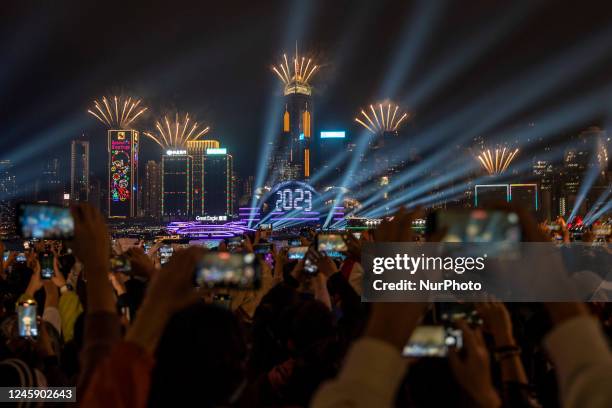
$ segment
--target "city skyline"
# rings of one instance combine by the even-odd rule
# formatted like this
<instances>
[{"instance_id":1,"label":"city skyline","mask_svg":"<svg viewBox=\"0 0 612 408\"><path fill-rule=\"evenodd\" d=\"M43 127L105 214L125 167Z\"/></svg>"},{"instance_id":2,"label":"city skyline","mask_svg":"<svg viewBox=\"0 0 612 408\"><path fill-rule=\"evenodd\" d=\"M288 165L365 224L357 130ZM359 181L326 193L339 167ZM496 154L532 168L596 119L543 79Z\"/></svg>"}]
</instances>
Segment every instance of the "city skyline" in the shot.
<instances>
[{"instance_id":1,"label":"city skyline","mask_svg":"<svg viewBox=\"0 0 612 408\"><path fill-rule=\"evenodd\" d=\"M320 199L333 207L350 201L364 204L361 212L372 217L386 214L403 205L424 204L434 206L477 195L474 185L501 183L523 185L535 177L535 166L547 162L567 169L563 187L575 196L576 208L593 200L587 197L600 178L592 163L581 163L597 146L569 146L594 124L604 130L591 132L604 149L594 153L601 159L610 150L610 138L605 134L612 108L607 102L612 91L612 60L606 51L612 43L612 29L599 15L588 25L578 21L570 41L561 45L558 38L569 34L561 22L576 16L557 7L517 5L503 7L505 14L485 4L475 11L465 11L451 4L416 1L403 4L388 1L378 6L359 3L350 11L380 28L373 34L339 24L325 25L340 9L320 3L287 2L287 9L270 14L269 20L282 19L279 38L256 42L238 58L231 53L231 37L225 30L215 41L203 43L228 51L219 60L186 44L182 58L167 58L158 66L99 64L99 74L93 82L78 87L69 102L56 105L70 117L69 121L56 114L43 130L23 136L36 142L8 147L0 158L9 159L23 191L39 201L45 201L45 189L69 193L72 202L90 194L90 180L96 180L94 197L105 197L108 216L135 217L144 213L142 177L150 160L160 162L162 192L170 163L181 162L176 174L185 175L185 186L174 185L171 194L185 194L175 213L179 216L207 215L205 194L206 150L196 152L187 145L212 139L229 154L225 214L231 214L241 188L235 180L253 178L252 201L284 180L306 181L327 191ZM46 111L23 124L13 123L24 115L9 116L9 135L43 124ZM365 58L356 49L375 41L386 46L381 58ZM136 53L158 52L165 38L153 49L128 37L121 44ZM560 19L543 30L526 17L543 15ZM64 139L76 140L78 134L88 135L87 147L72 142L68 161ZM49 55L50 76L62 68L77 69ZM76 39L59 35L57 40L80 50L84 46ZM256 36L270 36L256 24L244 26ZM324 142L325 135L341 134L342 143ZM246 9L244 16L259 15L261 8ZM141 12L159 19L157 7ZM192 34L189 26L177 28L178 35ZM482 22L475 29L461 23L469 20ZM168 57L178 51L170 47L158 55ZM228 11L219 5L210 10L224 15ZM367 17L375 10L389 19ZM538 46L525 46L524 38L533 39ZM40 156L41 170L29 164ZM99 43L98 51L118 52ZM210 32L205 30L196 38L209 39ZM9 108L19 112L19 98ZM66 80L68 94L75 81ZM184 21L188 16L178 15L175 21ZM127 207L117 211L119 200ZM129 148L118 145L129 139ZM214 88L223 83L223 93ZM579 210L570 207L571 217ZM326 223L333 218L330 209Z\"/></svg>"},{"instance_id":2,"label":"city skyline","mask_svg":"<svg viewBox=\"0 0 612 408\"><path fill-rule=\"evenodd\" d=\"M342 17L349 3L330 5L313 1L308 7L295 2L251 6L244 9L240 19L256 40L253 46L234 54L224 52L245 38L239 33L218 35L220 22L199 31L189 23L192 19L177 12L173 13L177 38L186 40L181 47L165 47L171 39L162 36L154 46L142 44L142 36L121 37L125 23L112 18L105 20L118 26L111 36L123 39L121 50L106 42L95 41L100 37L94 31L103 23L111 8L99 8L74 22L89 41L78 41L69 33L55 32L53 51L39 57L47 71L35 73L45 84L36 99L26 98L29 86L20 86L21 75L14 69L30 58L25 50L17 54L6 53L12 85L0 103L9 119L0 126L0 134L18 143L5 149L4 155L21 167L24 153L21 143L41 137L46 147L29 148L31 153L41 155L51 149L58 158L67 154L59 147L61 142L85 131L92 139L92 150L99 151L102 128L81 115L95 97L116 91L142 96L148 105L157 107L158 112L145 112L143 119L153 126L154 118L176 109L191 111L213 124L212 138L219 139L240 157L242 148L251 153L265 135L269 99L283 92L277 77L269 68L278 61L284 51L291 54L297 40L300 49L312 53L322 67L316 71L316 135L321 130L344 130L357 136L360 128L351 122L360 107L380 98L390 97L416 113L416 119L407 130L408 138L427 129L430 118L449 112L458 101L475 96L493 85L518 76L531 66L547 61L579 42L592 39L605 25L607 10L581 8L577 15L562 7L546 6L529 8L509 7L502 12L490 5L482 4L473 12L448 3L431 19L432 27L420 48L424 67L443 67L455 46L478 47L472 34L480 32L464 22L492 20L508 30L489 33L502 44L483 44L472 60L455 62L464 68L446 79L431 96L425 94L433 79L418 67L399 58L398 51L410 56L418 51L417 45L407 41L410 26L431 16L420 2L381 2L375 7L366 2L351 3L350 16ZM27 18L24 9L12 4L6 12L16 23L7 24L5 29L20 33L28 28L19 24L36 18L37 13L50 16L49 29L56 32L61 21L83 11L77 7L67 10L38 10ZM161 6L154 4L147 10L129 6L124 11L131 28L163 18ZM604 83L609 77L608 61L596 65L593 75L584 75L570 87L570 95L578 95L594 83ZM42 111L40 117L33 118L27 114L60 91L70 96L70 101ZM377 51L375 59L357 51L358 45L385 44L385 51ZM218 4L206 11L222 20L230 15L230 9ZM114 56L111 61L121 61L124 55L141 56L128 67L110 63L104 55ZM146 64L161 48L167 56L161 66ZM102 177L104 160L93 156L92 168L96 177ZM254 22L263 16L267 22L279 21L274 31ZM354 20L375 25L375 29L353 28L348 22ZM144 146L142 163L154 156L156 147ZM251 174L256 170L243 160L238 169L241 174ZM94 60L100 62L96 73L90 73L85 67ZM403 80L392 69L404 65L407 77ZM430 103L409 103L423 94ZM546 31L537 21L536 16L546 18ZM192 51L199 42L205 49L198 54ZM468 93L460 88L467 80L471 85ZM593 124L604 125L605 118L598 116ZM33 45L39 39L35 31L30 34ZM558 93L552 93L547 101L559 99ZM577 131L591 123L576 124ZM511 19L518 14L532 19ZM478 73L484 70L490 74L482 78ZM379 87L390 90L380 95ZM533 44L525 38L537 39ZM240 122L231 119L240 115ZM226 55L221 61L219 51ZM249 61L247 68L241 61ZM81 55L77 61L72 55Z\"/></svg>"}]
</instances>

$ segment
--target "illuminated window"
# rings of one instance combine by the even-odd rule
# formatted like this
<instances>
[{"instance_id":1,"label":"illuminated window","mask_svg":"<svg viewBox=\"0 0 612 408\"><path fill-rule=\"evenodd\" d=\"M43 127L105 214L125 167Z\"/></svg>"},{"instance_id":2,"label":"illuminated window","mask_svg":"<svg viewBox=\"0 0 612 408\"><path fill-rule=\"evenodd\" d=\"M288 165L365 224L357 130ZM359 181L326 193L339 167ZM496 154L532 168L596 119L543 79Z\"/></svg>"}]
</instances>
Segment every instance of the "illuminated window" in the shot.
<instances>
[{"instance_id":1,"label":"illuminated window","mask_svg":"<svg viewBox=\"0 0 612 408\"><path fill-rule=\"evenodd\" d=\"M284 124L283 128L284 132L289 132L290 130L290 116L288 111L285 111L284 116Z\"/></svg>"},{"instance_id":2,"label":"illuminated window","mask_svg":"<svg viewBox=\"0 0 612 408\"><path fill-rule=\"evenodd\" d=\"M304 135L307 139L311 137L311 121L310 112L306 110L306 111L303 112L303 130Z\"/></svg>"}]
</instances>

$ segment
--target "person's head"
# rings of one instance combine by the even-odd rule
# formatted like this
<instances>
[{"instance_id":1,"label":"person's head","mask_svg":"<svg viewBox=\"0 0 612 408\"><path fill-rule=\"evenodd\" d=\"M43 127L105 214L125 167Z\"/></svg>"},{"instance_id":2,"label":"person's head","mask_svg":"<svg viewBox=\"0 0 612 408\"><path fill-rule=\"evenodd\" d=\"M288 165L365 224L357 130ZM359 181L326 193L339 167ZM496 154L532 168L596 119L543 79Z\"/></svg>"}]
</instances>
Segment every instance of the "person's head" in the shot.
<instances>
[{"instance_id":1,"label":"person's head","mask_svg":"<svg viewBox=\"0 0 612 408\"><path fill-rule=\"evenodd\" d=\"M244 380L244 364L246 356L246 347L243 334L239 322L230 311L216 306L202 303L197 303L176 313L170 320L161 338L156 354L156 365L153 371L149 404L151 406L170 406L182 402L194 404L192 393L185 393L184 390L196 390L199 399L197 406L216 406L228 403L234 394L239 392Z\"/></svg>"},{"instance_id":2,"label":"person's head","mask_svg":"<svg viewBox=\"0 0 612 408\"><path fill-rule=\"evenodd\" d=\"M299 302L298 294L294 289L284 284L278 284L271 289L262 299L255 312L253 320L252 333L253 346L250 357L249 370L251 375L256 375L266 371L282 361L287 357L286 343L287 339L287 329L283 317L286 311L291 308Z\"/></svg>"},{"instance_id":3,"label":"person's head","mask_svg":"<svg viewBox=\"0 0 612 408\"><path fill-rule=\"evenodd\" d=\"M335 324L333 316L330 311L322 302L315 300L307 300L299 302L292 310L289 310L286 316L286 322L289 328L288 339L288 346L293 355L300 355L307 352L322 342L334 339L336 335Z\"/></svg>"}]
</instances>

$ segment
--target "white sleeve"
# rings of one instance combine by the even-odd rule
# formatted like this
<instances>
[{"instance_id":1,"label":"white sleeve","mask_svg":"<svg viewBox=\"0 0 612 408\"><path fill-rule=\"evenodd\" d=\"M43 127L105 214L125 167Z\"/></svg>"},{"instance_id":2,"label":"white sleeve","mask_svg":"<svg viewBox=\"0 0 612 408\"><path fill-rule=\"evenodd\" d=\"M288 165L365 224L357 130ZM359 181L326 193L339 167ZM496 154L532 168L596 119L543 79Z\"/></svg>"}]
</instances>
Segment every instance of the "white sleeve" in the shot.
<instances>
[{"instance_id":1,"label":"white sleeve","mask_svg":"<svg viewBox=\"0 0 612 408\"><path fill-rule=\"evenodd\" d=\"M322 385L315 394L311 406L315 408L334 407L379 407L392 406L399 386L406 372L407 363L398 350L386 342L370 338L362 338L354 343L348 353L338 377Z\"/></svg>"},{"instance_id":2,"label":"white sleeve","mask_svg":"<svg viewBox=\"0 0 612 408\"><path fill-rule=\"evenodd\" d=\"M565 321L558 326L545 338L544 343L552 360L556 367L560 389L562 405L566 407L579 407L583 408L596 407L612 407L612 388L609 381L612 376L612 355L598 322L590 316L580 316Z\"/></svg>"},{"instance_id":3,"label":"white sleeve","mask_svg":"<svg viewBox=\"0 0 612 408\"><path fill-rule=\"evenodd\" d=\"M58 332L61 336L62 329L61 331L61 316L58 308L54 307L45 307L43 313L43 317L42 315L43 320L49 322Z\"/></svg>"},{"instance_id":4,"label":"white sleeve","mask_svg":"<svg viewBox=\"0 0 612 408\"><path fill-rule=\"evenodd\" d=\"M351 271L348 281L351 286L360 297L363 291L363 273L364 275L363 269L360 263L355 262Z\"/></svg>"}]
</instances>

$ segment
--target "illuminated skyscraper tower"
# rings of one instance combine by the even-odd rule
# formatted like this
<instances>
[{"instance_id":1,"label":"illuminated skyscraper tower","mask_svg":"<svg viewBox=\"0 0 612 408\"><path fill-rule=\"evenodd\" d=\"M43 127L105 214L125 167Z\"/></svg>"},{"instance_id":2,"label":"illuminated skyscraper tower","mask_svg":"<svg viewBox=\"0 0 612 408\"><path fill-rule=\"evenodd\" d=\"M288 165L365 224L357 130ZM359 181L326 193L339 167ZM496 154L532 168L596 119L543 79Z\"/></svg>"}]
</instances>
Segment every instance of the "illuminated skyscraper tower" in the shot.
<instances>
[{"instance_id":1,"label":"illuminated skyscraper tower","mask_svg":"<svg viewBox=\"0 0 612 408\"><path fill-rule=\"evenodd\" d=\"M221 146L217 140L193 140L187 142L187 154L191 156L193 160L192 163L192 203L191 207L194 216L204 216L204 156L208 148L217 149Z\"/></svg>"},{"instance_id":2,"label":"illuminated skyscraper tower","mask_svg":"<svg viewBox=\"0 0 612 408\"><path fill-rule=\"evenodd\" d=\"M208 126L201 128L197 121L193 121L188 113L182 119L177 112L174 118L165 116L157 121L155 125L156 130L142 133L154 141L166 151L162 157L161 170L161 212L163 217L173 220L185 220L193 214L195 205L201 213L201 186L202 150L207 141L196 140L210 131ZM195 180L199 182L194 184L194 177L193 166L197 159L198 174ZM194 193L198 195L197 201L193 199Z\"/></svg>"},{"instance_id":3,"label":"illuminated skyscraper tower","mask_svg":"<svg viewBox=\"0 0 612 408\"><path fill-rule=\"evenodd\" d=\"M141 101L130 97L123 97L115 96L109 98L103 97L101 101L95 100L92 108L87 111L108 127L108 145L108 214L108 218L128 218L137 216L139 137L139 132L133 129L134 121L148 109L140 105Z\"/></svg>"},{"instance_id":4,"label":"illuminated skyscraper tower","mask_svg":"<svg viewBox=\"0 0 612 408\"><path fill-rule=\"evenodd\" d=\"M284 53L281 65L271 67L284 84L284 96L285 102L283 107L282 134L281 140L277 147L274 164L276 174L274 175L277 180L296 179L309 179L311 174L311 147L312 125L312 88L309 82L318 67L311 59L299 55L296 44L295 58L290 62Z\"/></svg>"},{"instance_id":5,"label":"illuminated skyscraper tower","mask_svg":"<svg viewBox=\"0 0 612 408\"><path fill-rule=\"evenodd\" d=\"M108 130L108 169L109 173L108 218L128 218L135 217L137 208L138 174L139 138L139 132L134 130Z\"/></svg>"}]
</instances>

